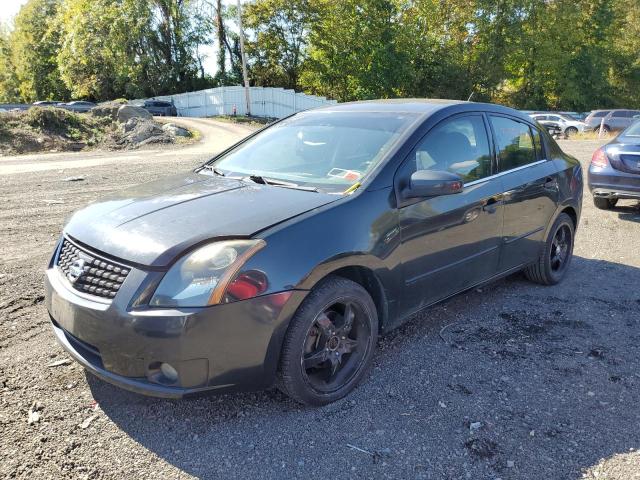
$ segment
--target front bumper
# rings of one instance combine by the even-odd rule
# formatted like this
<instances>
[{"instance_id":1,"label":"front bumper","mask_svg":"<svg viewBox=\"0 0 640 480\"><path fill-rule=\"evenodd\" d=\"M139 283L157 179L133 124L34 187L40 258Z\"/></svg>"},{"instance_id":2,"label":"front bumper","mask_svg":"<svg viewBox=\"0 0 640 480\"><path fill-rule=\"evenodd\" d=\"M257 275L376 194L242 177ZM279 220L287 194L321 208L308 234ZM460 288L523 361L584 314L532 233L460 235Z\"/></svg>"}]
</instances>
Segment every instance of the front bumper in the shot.
<instances>
[{"instance_id":1,"label":"front bumper","mask_svg":"<svg viewBox=\"0 0 640 480\"><path fill-rule=\"evenodd\" d=\"M90 372L106 381L128 390L147 395L171 398L177 398L206 391L255 390L268 387L274 382L281 345L289 321L306 295L306 291L293 290L233 303L202 308L168 309L129 306L129 301L135 291L136 274L130 276L112 302L97 301L72 289L56 267L47 269L45 280L46 293L45 298L55 336L64 349ZM159 366L163 363L169 363L178 373L178 379L173 381L162 374Z\"/></svg>"}]
</instances>

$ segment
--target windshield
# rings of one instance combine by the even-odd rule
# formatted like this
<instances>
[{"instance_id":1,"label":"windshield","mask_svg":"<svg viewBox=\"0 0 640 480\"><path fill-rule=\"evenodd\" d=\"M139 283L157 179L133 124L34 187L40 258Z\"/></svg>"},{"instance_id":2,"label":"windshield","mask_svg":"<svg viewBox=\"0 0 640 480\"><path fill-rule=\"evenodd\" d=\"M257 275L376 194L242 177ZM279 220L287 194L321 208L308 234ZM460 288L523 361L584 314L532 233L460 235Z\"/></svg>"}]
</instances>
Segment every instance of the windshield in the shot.
<instances>
[{"instance_id":1,"label":"windshield","mask_svg":"<svg viewBox=\"0 0 640 480\"><path fill-rule=\"evenodd\" d=\"M398 138L418 116L408 113L366 112L333 112L321 111L301 113L275 124L213 162L216 172L232 177L261 176L267 183L280 181L302 186L314 187L329 192L343 192L360 181L384 156Z\"/></svg>"},{"instance_id":2,"label":"windshield","mask_svg":"<svg viewBox=\"0 0 640 480\"><path fill-rule=\"evenodd\" d=\"M627 128L621 135L621 136L634 137L640 137L640 121L635 121L632 125Z\"/></svg>"}]
</instances>

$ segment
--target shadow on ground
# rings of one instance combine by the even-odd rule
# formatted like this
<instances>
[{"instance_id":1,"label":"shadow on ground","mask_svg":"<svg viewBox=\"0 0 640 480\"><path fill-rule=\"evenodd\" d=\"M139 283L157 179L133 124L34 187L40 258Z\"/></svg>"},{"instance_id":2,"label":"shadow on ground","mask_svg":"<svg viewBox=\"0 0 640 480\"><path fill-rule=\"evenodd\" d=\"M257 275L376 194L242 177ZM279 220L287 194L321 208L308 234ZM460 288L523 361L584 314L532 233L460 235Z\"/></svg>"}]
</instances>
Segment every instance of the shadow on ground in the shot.
<instances>
[{"instance_id":1,"label":"shadow on ground","mask_svg":"<svg viewBox=\"0 0 640 480\"><path fill-rule=\"evenodd\" d=\"M520 275L469 292L430 309L380 341L372 376L349 397L326 407L314 409L300 407L276 391L205 397L183 401L170 401L147 398L124 392L87 375L91 390L106 415L137 442L186 473L203 478L361 477L440 478L579 478L582 471L609 457L640 447L638 398L640 393L640 269L610 262L575 257L567 279L555 288L532 285Z\"/></svg>"}]
</instances>

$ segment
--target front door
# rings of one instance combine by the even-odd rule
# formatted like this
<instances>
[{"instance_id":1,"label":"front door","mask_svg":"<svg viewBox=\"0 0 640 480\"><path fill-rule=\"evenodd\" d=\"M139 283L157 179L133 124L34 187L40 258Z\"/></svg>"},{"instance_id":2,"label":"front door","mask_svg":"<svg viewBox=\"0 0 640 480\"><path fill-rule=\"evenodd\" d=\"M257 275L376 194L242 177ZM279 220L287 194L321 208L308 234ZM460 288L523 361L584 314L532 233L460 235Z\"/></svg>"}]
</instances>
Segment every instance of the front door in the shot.
<instances>
[{"instance_id":1,"label":"front door","mask_svg":"<svg viewBox=\"0 0 640 480\"><path fill-rule=\"evenodd\" d=\"M429 131L410 155L396 175L396 182L400 185L409 181L411 174L417 170L446 170L460 175L465 183L461 193L409 201L400 205L399 214L402 243L400 247L404 280L404 296L401 308L403 314L412 314L427 305L458 292L494 275L498 264L502 227L503 210L501 196L503 189L499 179L493 178L494 164L485 117L481 114L466 114L446 119Z\"/></svg>"},{"instance_id":2,"label":"front door","mask_svg":"<svg viewBox=\"0 0 640 480\"><path fill-rule=\"evenodd\" d=\"M546 160L539 130L520 120L504 116L490 115L490 123L494 133L498 162L498 169L503 185L504 216L503 245L499 268L500 273L531 262L538 258L547 226L556 209L559 194L558 185L558 172L553 162Z\"/></svg>"}]
</instances>

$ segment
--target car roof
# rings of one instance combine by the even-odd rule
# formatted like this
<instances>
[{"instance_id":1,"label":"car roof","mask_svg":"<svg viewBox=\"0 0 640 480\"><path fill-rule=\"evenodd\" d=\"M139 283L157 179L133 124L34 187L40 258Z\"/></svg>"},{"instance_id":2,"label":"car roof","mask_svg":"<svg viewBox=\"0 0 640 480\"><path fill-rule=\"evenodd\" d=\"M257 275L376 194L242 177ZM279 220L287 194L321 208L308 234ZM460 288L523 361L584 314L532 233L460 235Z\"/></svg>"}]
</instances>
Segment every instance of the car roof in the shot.
<instances>
[{"instance_id":1,"label":"car roof","mask_svg":"<svg viewBox=\"0 0 640 480\"><path fill-rule=\"evenodd\" d=\"M381 99L379 100L370 100L340 103L314 109L314 111L342 111L365 112L402 112L429 113L456 104L471 103L457 100L435 99Z\"/></svg>"},{"instance_id":2,"label":"car roof","mask_svg":"<svg viewBox=\"0 0 640 480\"><path fill-rule=\"evenodd\" d=\"M369 112L412 113L421 114L426 117L444 109L448 109L455 113L478 111L497 113L503 113L523 119L531 119L526 114L514 109L496 104L444 99L420 99L410 98L408 99L392 99L372 100L342 103L313 108L312 112Z\"/></svg>"}]
</instances>

